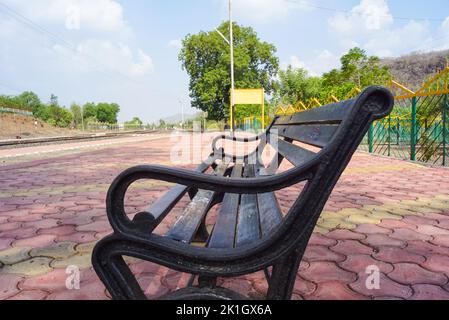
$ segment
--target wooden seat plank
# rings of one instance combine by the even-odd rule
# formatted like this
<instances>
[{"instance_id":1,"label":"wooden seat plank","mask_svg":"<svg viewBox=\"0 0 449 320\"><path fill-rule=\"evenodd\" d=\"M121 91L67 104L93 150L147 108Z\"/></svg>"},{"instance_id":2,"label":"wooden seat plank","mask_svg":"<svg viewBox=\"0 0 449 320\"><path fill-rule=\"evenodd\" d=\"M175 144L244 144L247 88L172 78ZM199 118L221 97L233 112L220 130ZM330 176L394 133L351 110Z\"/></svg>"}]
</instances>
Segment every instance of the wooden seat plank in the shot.
<instances>
[{"instance_id":1,"label":"wooden seat plank","mask_svg":"<svg viewBox=\"0 0 449 320\"><path fill-rule=\"evenodd\" d=\"M237 219L237 212L239 207L240 195L236 194L225 194L211 237L208 244L208 247L215 248L230 248L234 247L236 229ZM243 165L239 164L236 164L232 173L232 178L242 178Z\"/></svg>"},{"instance_id":2,"label":"wooden seat plank","mask_svg":"<svg viewBox=\"0 0 449 320\"><path fill-rule=\"evenodd\" d=\"M249 244L256 240L260 240L260 231L259 216L257 200L257 195L253 194L245 194L241 196L241 201L239 209L237 229L235 244L236 248L242 246L246 244ZM255 177L255 167L253 164L245 165L244 173L244 177L249 178Z\"/></svg>"},{"instance_id":3,"label":"wooden seat plank","mask_svg":"<svg viewBox=\"0 0 449 320\"><path fill-rule=\"evenodd\" d=\"M277 147L279 154L280 154L291 163L296 166L299 166L314 158L317 154L304 148L300 147L279 138Z\"/></svg>"},{"instance_id":4,"label":"wooden seat plank","mask_svg":"<svg viewBox=\"0 0 449 320\"><path fill-rule=\"evenodd\" d=\"M266 193L262 194L257 194L258 202L260 225L262 235L260 236L265 237L271 233L282 221L283 217L279 204L276 197L274 193Z\"/></svg>"},{"instance_id":5,"label":"wooden seat plank","mask_svg":"<svg viewBox=\"0 0 449 320\"><path fill-rule=\"evenodd\" d=\"M161 221L173 208L183 197L189 190L189 188L185 186L181 185L175 185L163 196L154 203L147 208L144 212L150 213L156 221ZM206 172L211 165L216 159L214 157L210 157L205 161L194 171L203 173Z\"/></svg>"},{"instance_id":6,"label":"wooden seat plank","mask_svg":"<svg viewBox=\"0 0 449 320\"><path fill-rule=\"evenodd\" d=\"M166 236L175 240L186 243L190 243L195 236L201 224L210 208L213 203L214 197L216 193L212 191L200 190L184 211L180 217L173 226L166 234ZM215 175L219 176L223 176L226 171L228 164L224 163L216 167Z\"/></svg>"}]
</instances>

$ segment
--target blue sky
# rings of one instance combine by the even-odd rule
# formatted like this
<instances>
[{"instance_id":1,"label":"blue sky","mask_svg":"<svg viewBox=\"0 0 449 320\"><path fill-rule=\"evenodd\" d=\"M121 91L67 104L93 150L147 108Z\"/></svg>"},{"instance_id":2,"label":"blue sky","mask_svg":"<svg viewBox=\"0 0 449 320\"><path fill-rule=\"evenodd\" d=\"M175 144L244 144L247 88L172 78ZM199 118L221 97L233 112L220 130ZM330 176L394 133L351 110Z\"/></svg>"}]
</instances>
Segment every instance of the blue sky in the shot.
<instances>
[{"instance_id":1,"label":"blue sky","mask_svg":"<svg viewBox=\"0 0 449 320\"><path fill-rule=\"evenodd\" d=\"M202 30L211 30L227 19L227 0L0 0L0 94L16 94L26 90L33 90L46 102L54 92L63 104L93 102L117 102L123 107L119 120L126 121L137 115L147 123L181 112L180 101L184 103L189 114L196 111L189 109L188 79L177 58L181 39L188 33L196 33ZM360 46L372 54L383 56L396 56L413 51L429 51L449 48L449 6L447 0L418 1L394 0L234 0L234 17L238 23L254 27L261 39L276 44L282 68L290 64L296 67L305 67L314 76L339 66L339 57L351 47Z\"/></svg>"}]
</instances>

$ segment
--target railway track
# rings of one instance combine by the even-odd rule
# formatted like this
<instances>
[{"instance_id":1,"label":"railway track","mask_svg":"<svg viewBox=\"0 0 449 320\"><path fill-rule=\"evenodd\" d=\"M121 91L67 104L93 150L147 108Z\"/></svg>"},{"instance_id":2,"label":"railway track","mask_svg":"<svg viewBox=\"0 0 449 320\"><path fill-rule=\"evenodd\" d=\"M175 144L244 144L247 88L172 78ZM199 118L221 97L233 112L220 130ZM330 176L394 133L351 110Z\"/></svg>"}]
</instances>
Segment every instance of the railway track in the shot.
<instances>
[{"instance_id":1,"label":"railway track","mask_svg":"<svg viewBox=\"0 0 449 320\"><path fill-rule=\"evenodd\" d=\"M42 138L22 139L4 140L0 140L0 149L6 149L24 147L29 146L48 145L62 143L73 143L83 141L91 141L108 139L112 139L116 138L129 136L134 135L139 135L153 133L151 134L159 133L159 131L133 131L131 132L103 133L101 134L87 134L72 136L50 137Z\"/></svg>"}]
</instances>

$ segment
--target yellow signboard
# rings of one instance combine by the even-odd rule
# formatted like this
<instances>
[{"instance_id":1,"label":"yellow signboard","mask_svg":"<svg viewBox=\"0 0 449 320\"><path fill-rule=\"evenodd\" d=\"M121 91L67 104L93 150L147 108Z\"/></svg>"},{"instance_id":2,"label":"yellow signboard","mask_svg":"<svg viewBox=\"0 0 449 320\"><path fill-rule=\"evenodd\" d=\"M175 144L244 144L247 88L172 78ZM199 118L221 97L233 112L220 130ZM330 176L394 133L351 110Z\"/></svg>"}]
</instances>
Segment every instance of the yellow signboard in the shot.
<instances>
[{"instance_id":1,"label":"yellow signboard","mask_svg":"<svg viewBox=\"0 0 449 320\"><path fill-rule=\"evenodd\" d=\"M265 127L265 111L264 109L265 95L263 87L262 89L235 89L233 99L235 105L256 104L260 104L262 107L262 129L266 128ZM233 123L233 119L234 115L231 109L231 123Z\"/></svg>"},{"instance_id":2,"label":"yellow signboard","mask_svg":"<svg viewBox=\"0 0 449 320\"><path fill-rule=\"evenodd\" d=\"M260 105L264 103L264 89L236 89L234 95L234 104L238 105L247 104L260 104Z\"/></svg>"}]
</instances>

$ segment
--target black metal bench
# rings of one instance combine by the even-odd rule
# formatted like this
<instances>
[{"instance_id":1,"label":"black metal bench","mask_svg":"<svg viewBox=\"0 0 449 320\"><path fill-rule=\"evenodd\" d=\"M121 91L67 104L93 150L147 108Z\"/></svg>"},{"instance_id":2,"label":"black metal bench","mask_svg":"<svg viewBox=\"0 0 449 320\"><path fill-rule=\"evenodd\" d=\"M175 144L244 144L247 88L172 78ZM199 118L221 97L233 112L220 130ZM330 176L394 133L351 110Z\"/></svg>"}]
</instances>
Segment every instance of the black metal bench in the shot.
<instances>
[{"instance_id":1,"label":"black metal bench","mask_svg":"<svg viewBox=\"0 0 449 320\"><path fill-rule=\"evenodd\" d=\"M143 292L123 257L128 256L156 263L172 269L193 275L189 286L165 297L169 299L238 299L243 297L235 292L217 287L217 277L235 277L264 270L269 284L267 299L290 299L299 265L319 217L334 187L373 121L387 116L393 108L393 97L389 91L381 87L370 87L355 99L276 119L264 134L253 138L243 138L222 136L215 138L212 155L194 171L156 166L137 166L122 173L112 184L107 197L107 211L114 233L98 243L93 254L93 265L97 273L115 299L146 299ZM132 183L142 179L154 179L178 184L144 212L137 214L132 221L127 216L124 209L125 194ZM173 208L187 193L192 200L178 220L164 236L152 233ZM301 182L306 183L288 213L283 215L274 193ZM227 153L216 145L225 138L237 142L258 142L258 147L252 152L238 156ZM264 146L277 141L277 153L271 164L264 165L260 156ZM212 206L221 203L211 235L206 230L205 219ZM284 159L294 166L290 169L277 173L278 165ZM295 141L321 149L318 153L299 145ZM194 240L205 240L205 248L191 245ZM215 175L205 173L210 168L214 170Z\"/></svg>"}]
</instances>

